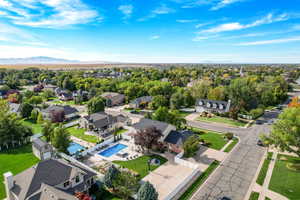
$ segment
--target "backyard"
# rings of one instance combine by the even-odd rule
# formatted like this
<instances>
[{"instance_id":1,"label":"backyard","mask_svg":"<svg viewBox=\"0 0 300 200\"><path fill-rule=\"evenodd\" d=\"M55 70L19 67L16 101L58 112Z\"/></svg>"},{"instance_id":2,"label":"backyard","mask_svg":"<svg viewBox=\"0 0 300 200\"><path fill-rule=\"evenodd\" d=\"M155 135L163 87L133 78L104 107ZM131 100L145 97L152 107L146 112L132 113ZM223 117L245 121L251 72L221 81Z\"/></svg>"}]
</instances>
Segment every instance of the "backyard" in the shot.
<instances>
[{"instance_id":1,"label":"backyard","mask_svg":"<svg viewBox=\"0 0 300 200\"><path fill-rule=\"evenodd\" d=\"M39 124L35 123L31 120L26 119L22 121L23 125L30 127L31 127L34 134L38 134L42 132L42 128L41 124Z\"/></svg>"},{"instance_id":2,"label":"backyard","mask_svg":"<svg viewBox=\"0 0 300 200\"><path fill-rule=\"evenodd\" d=\"M245 126L247 123L242 121L236 120L235 120L228 118L218 116L215 116L211 117L198 117L197 120L200 121L213 123L212 122L218 123L222 123L230 126L241 127Z\"/></svg>"},{"instance_id":3,"label":"backyard","mask_svg":"<svg viewBox=\"0 0 300 200\"><path fill-rule=\"evenodd\" d=\"M0 199L4 199L5 195L5 190L3 182L3 173L10 171L11 172L15 175L23 171L37 163L39 161L32 153L32 149L31 144L25 146L10 150L1 151L0 154L0 164L1 162L0 169L0 175L1 173L0 180Z\"/></svg>"},{"instance_id":4,"label":"backyard","mask_svg":"<svg viewBox=\"0 0 300 200\"><path fill-rule=\"evenodd\" d=\"M114 133L117 135L125 133L127 130L128 129L121 128L119 129Z\"/></svg>"},{"instance_id":5,"label":"backyard","mask_svg":"<svg viewBox=\"0 0 300 200\"><path fill-rule=\"evenodd\" d=\"M75 127L71 127L67 129L71 135L87 142L92 143L96 143L100 141L100 139L96 136L90 135L86 135L85 133L85 129L79 128L78 128L74 126Z\"/></svg>"},{"instance_id":6,"label":"backyard","mask_svg":"<svg viewBox=\"0 0 300 200\"><path fill-rule=\"evenodd\" d=\"M201 139L205 139L203 140L207 143L209 143L208 147L212 148L213 149L219 150L223 148L227 143L227 141L228 140L224 139L224 135L216 132L192 127L192 128L189 129L198 134L199 134Z\"/></svg>"},{"instance_id":7,"label":"backyard","mask_svg":"<svg viewBox=\"0 0 300 200\"><path fill-rule=\"evenodd\" d=\"M160 165L150 165L150 170L152 171L159 167L161 165L168 161L167 160L167 159L158 155L153 155L147 156L149 155L145 155L135 159L127 161L114 161L112 162L119 165L122 167L127 168L136 172L139 174L139 179L141 179L147 175L149 174L148 167L148 161L154 158L158 159L160 161Z\"/></svg>"},{"instance_id":8,"label":"backyard","mask_svg":"<svg viewBox=\"0 0 300 200\"><path fill-rule=\"evenodd\" d=\"M298 200L300 196L300 172L289 169L287 166L288 163L295 163L299 164L300 162L300 158L284 155L280 154L277 159L276 162L272 175L269 187L269 189L273 191L281 194L291 200Z\"/></svg>"}]
</instances>

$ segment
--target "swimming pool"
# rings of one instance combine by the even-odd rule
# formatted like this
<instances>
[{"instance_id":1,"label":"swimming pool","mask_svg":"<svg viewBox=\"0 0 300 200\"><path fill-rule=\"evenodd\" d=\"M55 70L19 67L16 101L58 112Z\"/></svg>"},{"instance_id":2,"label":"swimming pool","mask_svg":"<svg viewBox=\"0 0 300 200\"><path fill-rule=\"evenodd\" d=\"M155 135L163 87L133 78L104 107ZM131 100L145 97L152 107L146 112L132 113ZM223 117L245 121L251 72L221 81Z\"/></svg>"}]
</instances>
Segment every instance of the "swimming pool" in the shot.
<instances>
[{"instance_id":1,"label":"swimming pool","mask_svg":"<svg viewBox=\"0 0 300 200\"><path fill-rule=\"evenodd\" d=\"M123 144L117 144L99 153L99 155L106 157L109 157L117 153L123 149L127 148L127 146Z\"/></svg>"},{"instance_id":2,"label":"swimming pool","mask_svg":"<svg viewBox=\"0 0 300 200\"><path fill-rule=\"evenodd\" d=\"M86 149L81 145L77 143L73 142L71 143L70 143L69 147L67 149L70 155L73 155L77 153L75 152L78 152L82 150L82 149Z\"/></svg>"}]
</instances>

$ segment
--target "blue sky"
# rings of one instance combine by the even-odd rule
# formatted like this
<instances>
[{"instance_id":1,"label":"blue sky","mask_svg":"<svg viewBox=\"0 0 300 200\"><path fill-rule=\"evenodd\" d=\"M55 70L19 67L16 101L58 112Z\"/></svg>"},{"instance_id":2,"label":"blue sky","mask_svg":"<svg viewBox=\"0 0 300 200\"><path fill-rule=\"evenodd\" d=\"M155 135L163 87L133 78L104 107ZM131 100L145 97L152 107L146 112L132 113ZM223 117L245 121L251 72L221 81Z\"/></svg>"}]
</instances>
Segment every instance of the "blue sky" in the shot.
<instances>
[{"instance_id":1,"label":"blue sky","mask_svg":"<svg viewBox=\"0 0 300 200\"><path fill-rule=\"evenodd\" d=\"M242 63L291 63L300 62L300 0L165 0L161 1L155 0L0 0L0 58L19 57L46 56L87 61L153 62L180 62L197 63L202 62L229 63L233 62Z\"/></svg>"}]
</instances>

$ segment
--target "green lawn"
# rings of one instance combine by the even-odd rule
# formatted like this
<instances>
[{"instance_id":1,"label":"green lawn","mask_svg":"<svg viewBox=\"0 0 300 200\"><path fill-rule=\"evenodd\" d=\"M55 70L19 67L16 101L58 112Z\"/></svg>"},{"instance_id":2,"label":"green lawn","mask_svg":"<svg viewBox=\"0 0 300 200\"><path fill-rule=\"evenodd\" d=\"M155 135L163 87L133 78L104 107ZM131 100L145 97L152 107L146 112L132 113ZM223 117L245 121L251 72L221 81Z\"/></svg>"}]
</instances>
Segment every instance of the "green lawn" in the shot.
<instances>
[{"instance_id":1,"label":"green lawn","mask_svg":"<svg viewBox=\"0 0 300 200\"><path fill-rule=\"evenodd\" d=\"M39 160L32 153L32 149L31 144L25 146L10 150L1 151L0 154L0 199L2 199L6 196L5 194L5 190L3 182L3 173L10 171L15 175L21 172L37 163Z\"/></svg>"},{"instance_id":2,"label":"green lawn","mask_svg":"<svg viewBox=\"0 0 300 200\"><path fill-rule=\"evenodd\" d=\"M258 200L259 198L259 193L255 192L252 192L250 196L249 200Z\"/></svg>"},{"instance_id":3,"label":"green lawn","mask_svg":"<svg viewBox=\"0 0 300 200\"><path fill-rule=\"evenodd\" d=\"M67 129L71 135L78 138L91 143L97 143L99 140L99 138L95 136L91 135L88 135L84 134L85 130L85 129L73 127L71 127Z\"/></svg>"},{"instance_id":4,"label":"green lawn","mask_svg":"<svg viewBox=\"0 0 300 200\"><path fill-rule=\"evenodd\" d=\"M58 99L54 100L51 102L55 104L70 105L75 105L75 101L74 100L68 101L62 101Z\"/></svg>"},{"instance_id":5,"label":"green lawn","mask_svg":"<svg viewBox=\"0 0 300 200\"><path fill-rule=\"evenodd\" d=\"M209 147L214 149L219 150L221 149L226 145L227 141L228 140L224 139L224 135L216 132L202 129L192 127L192 128L189 129L196 133L199 133L200 137L200 138L204 139L205 142L209 142L210 143Z\"/></svg>"},{"instance_id":6,"label":"green lawn","mask_svg":"<svg viewBox=\"0 0 300 200\"><path fill-rule=\"evenodd\" d=\"M194 192L198 190L198 189L209 176L216 168L219 164L219 162L218 161L214 161L197 179L194 182L181 196L179 199L180 200L188 200L194 193Z\"/></svg>"},{"instance_id":7,"label":"green lawn","mask_svg":"<svg viewBox=\"0 0 300 200\"><path fill-rule=\"evenodd\" d=\"M238 142L239 140L239 139L235 137L231 140L234 140L225 148L224 152L230 152L235 146Z\"/></svg>"},{"instance_id":8,"label":"green lawn","mask_svg":"<svg viewBox=\"0 0 300 200\"><path fill-rule=\"evenodd\" d=\"M271 159L273 155L273 153L272 152L268 152L268 155L266 159L265 159L261 169L260 170L259 176L258 177L256 181L259 185L263 185L265 178L269 167L270 161L271 163Z\"/></svg>"},{"instance_id":9,"label":"green lawn","mask_svg":"<svg viewBox=\"0 0 300 200\"><path fill-rule=\"evenodd\" d=\"M265 196L265 200L272 200L270 198L266 197Z\"/></svg>"},{"instance_id":10,"label":"green lawn","mask_svg":"<svg viewBox=\"0 0 300 200\"><path fill-rule=\"evenodd\" d=\"M42 133L42 128L41 124L37 124L33 122L30 120L26 120L28 119L22 121L23 125L28 126L32 128L34 134L37 134Z\"/></svg>"},{"instance_id":11,"label":"green lawn","mask_svg":"<svg viewBox=\"0 0 300 200\"><path fill-rule=\"evenodd\" d=\"M184 118L189 115L191 114L191 112L179 111L179 113L180 117Z\"/></svg>"},{"instance_id":12,"label":"green lawn","mask_svg":"<svg viewBox=\"0 0 300 200\"><path fill-rule=\"evenodd\" d=\"M113 161L113 163L115 163L125 168L131 169L132 170L136 172L140 175L139 178L141 179L147 175L148 175L148 160L151 159L155 158L160 160L161 165L165 163L168 160L158 155L154 155L148 156L149 155L145 155L135 159L127 161ZM150 165L150 170L152 171L159 167L159 166Z\"/></svg>"},{"instance_id":13,"label":"green lawn","mask_svg":"<svg viewBox=\"0 0 300 200\"><path fill-rule=\"evenodd\" d=\"M278 155L278 158L275 164L270 183L269 188L270 189L287 197L288 199L293 200L299 200L300 194L300 171L294 171L287 168L286 164L291 162L294 163L300 163L300 158L290 156L282 155Z\"/></svg>"},{"instance_id":14,"label":"green lawn","mask_svg":"<svg viewBox=\"0 0 300 200\"><path fill-rule=\"evenodd\" d=\"M223 123L224 124L237 127L242 127L246 125L248 123L242 122L244 121L239 121L228 118L216 116L214 116L210 118L206 117L198 117L197 119L198 121L211 122Z\"/></svg>"}]
</instances>

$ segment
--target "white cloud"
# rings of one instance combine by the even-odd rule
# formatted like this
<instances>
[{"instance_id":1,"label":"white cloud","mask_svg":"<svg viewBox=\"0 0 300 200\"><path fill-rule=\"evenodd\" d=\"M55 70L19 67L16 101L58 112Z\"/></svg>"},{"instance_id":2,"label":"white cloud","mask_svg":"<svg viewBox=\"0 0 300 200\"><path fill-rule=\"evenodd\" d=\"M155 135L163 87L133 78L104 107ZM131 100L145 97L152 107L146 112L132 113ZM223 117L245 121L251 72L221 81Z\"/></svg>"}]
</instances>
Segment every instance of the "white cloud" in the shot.
<instances>
[{"instance_id":1,"label":"white cloud","mask_svg":"<svg viewBox=\"0 0 300 200\"><path fill-rule=\"evenodd\" d=\"M118 10L122 12L124 15L124 19L126 19L130 18L133 11L133 6L131 5L120 5L118 8Z\"/></svg>"},{"instance_id":2,"label":"white cloud","mask_svg":"<svg viewBox=\"0 0 300 200\"><path fill-rule=\"evenodd\" d=\"M151 11L151 13L149 15L142 18L138 19L138 21L145 21L145 20L157 17L159 15L163 15L172 13L176 12L176 10L167 6L166 4L162 4L162 5L158 7Z\"/></svg>"},{"instance_id":3,"label":"white cloud","mask_svg":"<svg viewBox=\"0 0 300 200\"><path fill-rule=\"evenodd\" d=\"M195 26L195 28L200 28L208 25L212 23L210 22L206 22L208 23L200 23Z\"/></svg>"},{"instance_id":4,"label":"white cloud","mask_svg":"<svg viewBox=\"0 0 300 200\"><path fill-rule=\"evenodd\" d=\"M150 37L150 40L156 40L160 38L160 36L158 35L154 35Z\"/></svg>"},{"instance_id":5,"label":"white cloud","mask_svg":"<svg viewBox=\"0 0 300 200\"><path fill-rule=\"evenodd\" d=\"M289 19L289 15L287 14L283 14L276 16L275 16L271 13L266 16L260 19L248 24L242 24L238 22L237 22L222 24L212 28L200 31L202 32L200 33L216 33L229 31L240 30L254 27L266 24L270 24L276 22L285 21Z\"/></svg>"},{"instance_id":6,"label":"white cloud","mask_svg":"<svg viewBox=\"0 0 300 200\"><path fill-rule=\"evenodd\" d=\"M216 5L211 8L211 10L218 10L227 6L231 4L243 1L244 0L221 0L221 1L216 4Z\"/></svg>"},{"instance_id":7,"label":"white cloud","mask_svg":"<svg viewBox=\"0 0 300 200\"><path fill-rule=\"evenodd\" d=\"M259 45L276 44L282 43L295 42L300 41L300 36L296 36L296 37L283 38L279 39L269 40L256 41L252 42L247 42L235 44L238 46L254 46Z\"/></svg>"},{"instance_id":8,"label":"white cloud","mask_svg":"<svg viewBox=\"0 0 300 200\"><path fill-rule=\"evenodd\" d=\"M0 8L9 11L10 14L5 17L9 18L15 24L27 26L49 28L59 28L79 24L84 24L93 21L101 20L101 18L96 10L90 8L80 0L34 0L18 1L12 0L9 2L4 0L0 0Z\"/></svg>"},{"instance_id":9,"label":"white cloud","mask_svg":"<svg viewBox=\"0 0 300 200\"><path fill-rule=\"evenodd\" d=\"M180 20L176 20L176 22L181 23L192 23L198 21L195 19L178 19Z\"/></svg>"}]
</instances>

